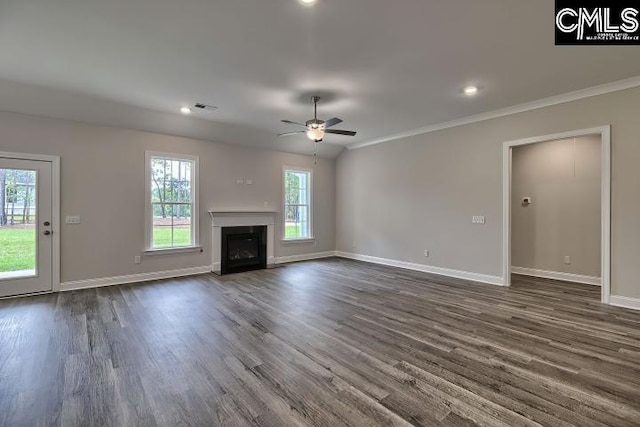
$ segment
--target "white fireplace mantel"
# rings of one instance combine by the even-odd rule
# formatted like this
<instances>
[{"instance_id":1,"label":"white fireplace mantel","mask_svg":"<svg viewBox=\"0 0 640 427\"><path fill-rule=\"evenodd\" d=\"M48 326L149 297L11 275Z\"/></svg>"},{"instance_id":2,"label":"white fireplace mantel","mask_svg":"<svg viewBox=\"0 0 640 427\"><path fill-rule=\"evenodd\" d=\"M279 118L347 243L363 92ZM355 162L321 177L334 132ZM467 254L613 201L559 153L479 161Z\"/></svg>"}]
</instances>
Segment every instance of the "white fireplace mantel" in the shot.
<instances>
[{"instance_id":1,"label":"white fireplace mantel","mask_svg":"<svg viewBox=\"0 0 640 427\"><path fill-rule=\"evenodd\" d=\"M212 264L214 272L219 272L221 265L221 246L222 236L221 229L224 227L249 226L267 226L267 265L271 265L275 263L275 219L279 211L269 210L215 210L209 212L212 219Z\"/></svg>"}]
</instances>

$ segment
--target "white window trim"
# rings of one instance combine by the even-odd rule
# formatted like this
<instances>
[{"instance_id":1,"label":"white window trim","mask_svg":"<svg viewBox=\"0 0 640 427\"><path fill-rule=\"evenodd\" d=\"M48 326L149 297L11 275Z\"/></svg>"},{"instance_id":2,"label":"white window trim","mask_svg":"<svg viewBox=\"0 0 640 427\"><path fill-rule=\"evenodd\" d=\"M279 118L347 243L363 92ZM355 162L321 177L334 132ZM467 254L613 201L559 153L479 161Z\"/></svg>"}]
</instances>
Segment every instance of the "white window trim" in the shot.
<instances>
[{"instance_id":1,"label":"white window trim","mask_svg":"<svg viewBox=\"0 0 640 427\"><path fill-rule=\"evenodd\" d=\"M314 242L315 240L314 234L313 213L313 170L301 167L283 166L282 175L282 206L283 210L282 219L282 237L281 241L284 243L297 243ZM286 173L287 171L308 173L309 175L309 232L309 236L300 238L287 238L286 235Z\"/></svg>"},{"instance_id":2,"label":"white window trim","mask_svg":"<svg viewBox=\"0 0 640 427\"><path fill-rule=\"evenodd\" d=\"M199 157L192 155L174 153L150 151L145 151L145 246L144 255L175 254L193 252L201 252L199 226ZM192 246L153 249L152 244L153 228L152 213L152 206L151 165L151 161L152 157L162 157L174 159L182 159L192 161L194 165L191 172L193 205L192 212Z\"/></svg>"}]
</instances>

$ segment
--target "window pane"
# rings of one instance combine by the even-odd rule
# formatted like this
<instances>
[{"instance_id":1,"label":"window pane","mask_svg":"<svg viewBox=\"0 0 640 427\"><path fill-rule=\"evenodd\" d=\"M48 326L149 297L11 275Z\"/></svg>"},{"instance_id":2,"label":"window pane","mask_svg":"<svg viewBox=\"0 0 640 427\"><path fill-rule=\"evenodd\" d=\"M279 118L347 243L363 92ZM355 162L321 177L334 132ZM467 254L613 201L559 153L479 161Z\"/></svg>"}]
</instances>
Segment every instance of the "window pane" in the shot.
<instances>
[{"instance_id":1,"label":"window pane","mask_svg":"<svg viewBox=\"0 0 640 427\"><path fill-rule=\"evenodd\" d=\"M157 157L153 157L151 161L151 174L152 202L157 203L190 203L192 200L192 192L191 174L193 163L192 161L184 161Z\"/></svg>"},{"instance_id":2,"label":"window pane","mask_svg":"<svg viewBox=\"0 0 640 427\"><path fill-rule=\"evenodd\" d=\"M151 180L152 198L152 202L164 203L167 197L166 180L166 162L164 159L156 158L152 158L151 165Z\"/></svg>"},{"instance_id":3,"label":"window pane","mask_svg":"<svg viewBox=\"0 0 640 427\"><path fill-rule=\"evenodd\" d=\"M305 238L310 236L309 229L309 210L307 206L299 206L300 228L300 233L299 237Z\"/></svg>"},{"instance_id":4,"label":"window pane","mask_svg":"<svg viewBox=\"0 0 640 427\"><path fill-rule=\"evenodd\" d=\"M157 204L153 204L153 233L152 248L167 248L172 246L173 236L173 226L172 205Z\"/></svg>"},{"instance_id":5,"label":"window pane","mask_svg":"<svg viewBox=\"0 0 640 427\"><path fill-rule=\"evenodd\" d=\"M37 175L35 171L14 169L0 169L0 224L0 279L34 276L36 272L36 183Z\"/></svg>"},{"instance_id":6,"label":"window pane","mask_svg":"<svg viewBox=\"0 0 640 427\"><path fill-rule=\"evenodd\" d=\"M299 191L296 187L291 187L286 189L285 196L285 203L288 204L299 204L304 201L300 199L299 195Z\"/></svg>"},{"instance_id":7,"label":"window pane","mask_svg":"<svg viewBox=\"0 0 640 427\"><path fill-rule=\"evenodd\" d=\"M171 202L180 203L191 202L191 162L185 161L171 161L171 174L169 178L169 182Z\"/></svg>"},{"instance_id":8,"label":"window pane","mask_svg":"<svg viewBox=\"0 0 640 427\"><path fill-rule=\"evenodd\" d=\"M173 247L188 246L192 246L192 234L191 229L192 222L190 213L188 214L182 213L180 217L174 217L173 240Z\"/></svg>"},{"instance_id":9,"label":"window pane","mask_svg":"<svg viewBox=\"0 0 640 427\"><path fill-rule=\"evenodd\" d=\"M287 171L285 175L285 204L299 204L301 201L299 197L300 180L299 176L295 173Z\"/></svg>"},{"instance_id":10,"label":"window pane","mask_svg":"<svg viewBox=\"0 0 640 427\"><path fill-rule=\"evenodd\" d=\"M297 174L299 181L299 188L304 189L305 189L309 186L307 185L308 177L309 173L297 173Z\"/></svg>"},{"instance_id":11,"label":"window pane","mask_svg":"<svg viewBox=\"0 0 640 427\"><path fill-rule=\"evenodd\" d=\"M192 231L192 224L191 205L153 204L153 236L152 248L156 249L161 248L189 246L193 246Z\"/></svg>"},{"instance_id":12,"label":"window pane","mask_svg":"<svg viewBox=\"0 0 640 427\"><path fill-rule=\"evenodd\" d=\"M285 238L300 238L301 236L301 232L300 225L299 223L291 222L286 222L285 225Z\"/></svg>"}]
</instances>

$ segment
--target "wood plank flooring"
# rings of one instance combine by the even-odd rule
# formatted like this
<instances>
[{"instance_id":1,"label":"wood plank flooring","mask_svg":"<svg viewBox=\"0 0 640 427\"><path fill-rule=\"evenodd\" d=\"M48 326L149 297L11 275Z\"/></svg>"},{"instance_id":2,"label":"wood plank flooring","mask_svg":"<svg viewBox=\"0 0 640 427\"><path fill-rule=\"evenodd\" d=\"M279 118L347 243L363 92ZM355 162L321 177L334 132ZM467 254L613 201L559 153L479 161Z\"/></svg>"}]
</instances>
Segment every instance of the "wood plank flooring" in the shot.
<instances>
[{"instance_id":1,"label":"wood plank flooring","mask_svg":"<svg viewBox=\"0 0 640 427\"><path fill-rule=\"evenodd\" d=\"M640 426L640 313L598 304L599 288L517 276L512 290L336 258L288 265L283 268L220 277L212 275L0 301L0 426L403 426Z\"/></svg>"}]
</instances>

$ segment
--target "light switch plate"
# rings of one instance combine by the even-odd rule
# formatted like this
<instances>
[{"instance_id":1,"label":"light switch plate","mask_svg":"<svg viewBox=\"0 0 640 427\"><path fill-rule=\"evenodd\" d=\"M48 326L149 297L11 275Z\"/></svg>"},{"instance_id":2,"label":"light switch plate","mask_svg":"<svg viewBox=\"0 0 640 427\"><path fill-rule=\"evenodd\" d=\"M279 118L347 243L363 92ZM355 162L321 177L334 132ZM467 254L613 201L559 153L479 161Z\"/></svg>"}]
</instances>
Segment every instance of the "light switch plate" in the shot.
<instances>
[{"instance_id":1,"label":"light switch plate","mask_svg":"<svg viewBox=\"0 0 640 427\"><path fill-rule=\"evenodd\" d=\"M485 224L486 222L485 216L473 216L472 219L472 223L477 224Z\"/></svg>"},{"instance_id":2,"label":"light switch plate","mask_svg":"<svg viewBox=\"0 0 640 427\"><path fill-rule=\"evenodd\" d=\"M81 223L81 219L80 216L66 216L65 221L66 224L69 225L77 225Z\"/></svg>"}]
</instances>

